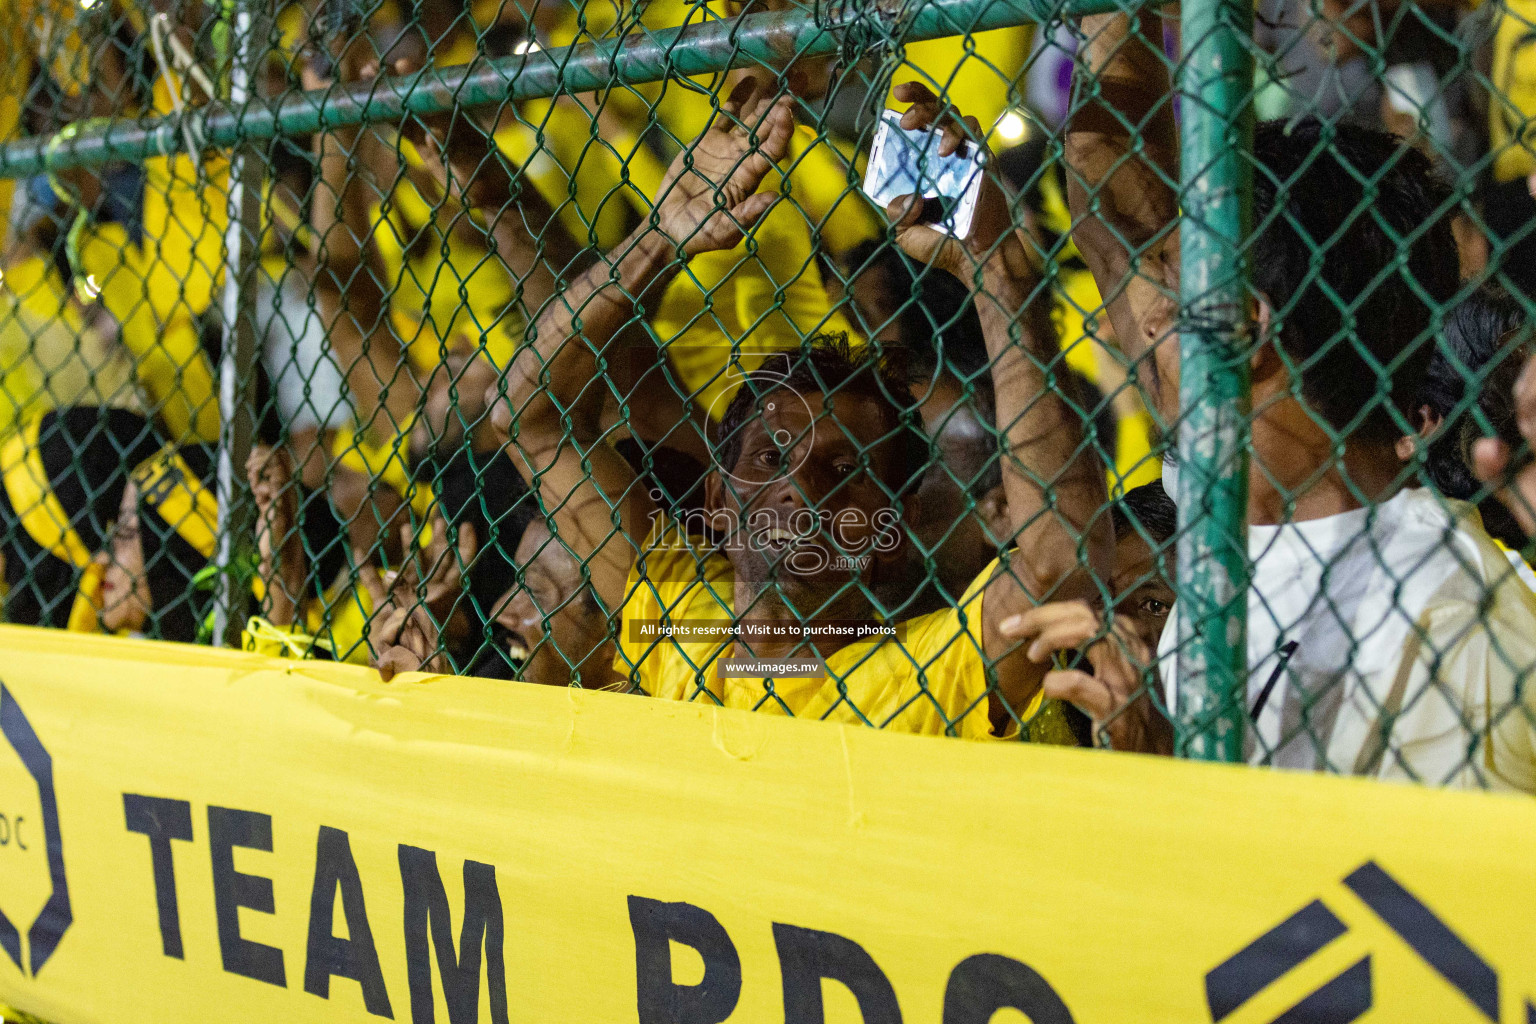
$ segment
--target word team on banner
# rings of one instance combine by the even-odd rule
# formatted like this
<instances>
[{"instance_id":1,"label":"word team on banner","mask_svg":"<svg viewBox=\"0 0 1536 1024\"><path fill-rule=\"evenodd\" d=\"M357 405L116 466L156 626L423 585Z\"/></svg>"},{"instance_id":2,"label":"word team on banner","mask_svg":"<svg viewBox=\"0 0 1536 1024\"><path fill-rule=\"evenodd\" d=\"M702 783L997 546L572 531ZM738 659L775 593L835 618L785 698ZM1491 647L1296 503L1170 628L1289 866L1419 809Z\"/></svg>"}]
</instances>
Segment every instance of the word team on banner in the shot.
<instances>
[{"instance_id":1,"label":"word team on banner","mask_svg":"<svg viewBox=\"0 0 1536 1024\"><path fill-rule=\"evenodd\" d=\"M5 627L0 682L0 997L20 1018L86 1024L146 1015L159 1022L232 1020L490 1022L570 1020L686 1024L757 1021L969 1024L1099 1022L1529 1021L1536 1017L1536 882L1524 853L1536 845L1536 808L1520 798L1008 744L961 743L641 698L454 677L402 676L387 684L363 668Z\"/></svg>"}]
</instances>

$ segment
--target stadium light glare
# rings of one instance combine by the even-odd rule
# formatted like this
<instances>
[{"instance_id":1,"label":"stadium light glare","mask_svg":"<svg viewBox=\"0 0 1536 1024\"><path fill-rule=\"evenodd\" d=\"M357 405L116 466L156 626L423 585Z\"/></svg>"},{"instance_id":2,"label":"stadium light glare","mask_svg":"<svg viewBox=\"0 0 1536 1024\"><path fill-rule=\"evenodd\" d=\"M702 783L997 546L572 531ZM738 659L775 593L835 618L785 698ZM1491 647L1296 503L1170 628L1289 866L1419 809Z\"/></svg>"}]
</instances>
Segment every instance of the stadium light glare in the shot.
<instances>
[{"instance_id":1,"label":"stadium light glare","mask_svg":"<svg viewBox=\"0 0 1536 1024\"><path fill-rule=\"evenodd\" d=\"M997 122L996 131L1000 138L1011 145L1025 141L1029 133L1028 123L1024 116L1017 110L1009 110L1004 112Z\"/></svg>"}]
</instances>

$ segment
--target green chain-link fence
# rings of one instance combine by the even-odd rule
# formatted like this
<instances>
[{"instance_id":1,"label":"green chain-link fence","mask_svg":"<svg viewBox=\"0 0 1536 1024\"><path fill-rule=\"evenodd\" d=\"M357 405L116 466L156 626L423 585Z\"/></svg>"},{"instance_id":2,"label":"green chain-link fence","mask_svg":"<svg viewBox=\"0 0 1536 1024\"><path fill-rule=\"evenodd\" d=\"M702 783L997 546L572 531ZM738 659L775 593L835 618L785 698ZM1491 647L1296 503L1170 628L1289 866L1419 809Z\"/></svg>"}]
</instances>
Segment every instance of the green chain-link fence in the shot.
<instances>
[{"instance_id":1,"label":"green chain-link fence","mask_svg":"<svg viewBox=\"0 0 1536 1024\"><path fill-rule=\"evenodd\" d=\"M1536 789L1530 674L1536 655L1536 579L1525 564L1531 510L1473 457L1483 436L1525 453L1514 396L1536 284L1535 6L1501 3L1194 0L1161 8L1095 0L916 0L903 4L507 3L10 0L0 168L10 187L0 330L3 543L8 620L374 664L630 691L914 732L1088 744L1440 783ZM873 182L902 170L926 202L875 202Z\"/></svg>"}]
</instances>

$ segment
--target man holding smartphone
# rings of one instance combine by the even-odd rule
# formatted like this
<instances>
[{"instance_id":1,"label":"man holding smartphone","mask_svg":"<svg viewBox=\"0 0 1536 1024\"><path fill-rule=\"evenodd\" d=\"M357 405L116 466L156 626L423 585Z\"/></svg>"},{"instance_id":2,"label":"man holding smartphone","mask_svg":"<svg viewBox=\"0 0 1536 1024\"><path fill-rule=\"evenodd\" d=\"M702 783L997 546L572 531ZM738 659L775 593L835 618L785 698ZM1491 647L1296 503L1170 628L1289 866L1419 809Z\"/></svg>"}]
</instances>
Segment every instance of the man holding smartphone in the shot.
<instances>
[{"instance_id":1,"label":"man holding smartphone","mask_svg":"<svg viewBox=\"0 0 1536 1024\"><path fill-rule=\"evenodd\" d=\"M1058 357L1047 304L997 183L984 182L969 238L961 240L919 222L922 207L911 199L894 205L896 240L910 255L979 285L976 295L1007 445L1002 472L1015 547L974 582L958 606L902 623L893 638L847 636L840 629L884 624L877 598L899 552L873 542L928 457L903 439L912 397L866 353L855 358L842 341L812 341L773 379L751 375L716 439L716 466L706 482L714 539L689 536L667 520L601 430L602 365L618 357L622 329L634 325L691 257L737 244L776 200L756 189L787 151L792 125L788 97L769 97L759 81L739 85L714 125L673 165L658 199L655 217L561 294L540 319L534 344L520 352L496 414L513 447L512 458L552 512L558 538L587 569L593 592L622 635L614 673L587 685L626 681L647 693L910 731L975 737L1008 736L1039 707L1042 670L999 632L1002 621L1051 596L1087 596L1108 571L1108 521L1089 527L1105 500L1103 466L1082 446L1079 417L1045 385L1043 367ZM899 86L903 129L933 132L940 158L982 135L975 120L962 120L918 83ZM751 621L816 639L646 639L646 624L702 622L729 627ZM725 675L721 663L734 657L814 660L825 674L815 678ZM806 563L801 557L814 544L840 555L859 548L871 554L865 565Z\"/></svg>"}]
</instances>

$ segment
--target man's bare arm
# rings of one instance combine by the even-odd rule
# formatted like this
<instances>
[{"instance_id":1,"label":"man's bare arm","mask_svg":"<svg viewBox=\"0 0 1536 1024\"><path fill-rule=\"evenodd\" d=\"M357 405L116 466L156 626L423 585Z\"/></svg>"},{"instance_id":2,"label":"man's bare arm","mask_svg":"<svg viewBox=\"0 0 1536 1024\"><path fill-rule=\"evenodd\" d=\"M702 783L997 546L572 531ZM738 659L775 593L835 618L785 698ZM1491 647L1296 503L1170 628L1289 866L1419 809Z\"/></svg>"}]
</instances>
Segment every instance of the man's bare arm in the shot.
<instances>
[{"instance_id":1,"label":"man's bare arm","mask_svg":"<svg viewBox=\"0 0 1536 1024\"><path fill-rule=\"evenodd\" d=\"M788 97L759 96L757 83L749 78L734 91L720 118L672 165L662 186L653 219L554 298L536 322L534 342L520 351L507 377L507 402L497 403L496 422L516 448L513 459L553 515L560 539L587 568L594 592L608 610L622 605L628 573L657 513L654 501L636 482L634 472L599 431L602 389L611 385L598 366L629 357L617 341L645 310L653 310L667 285L688 258L706 251L733 248L772 205L775 195L755 192L771 167L786 154L793 127Z\"/></svg>"},{"instance_id":2,"label":"man's bare arm","mask_svg":"<svg viewBox=\"0 0 1536 1024\"><path fill-rule=\"evenodd\" d=\"M393 177L386 169L392 156L381 144L371 126L316 133L315 140L321 175L311 204L312 252L316 265L313 285L328 338L345 378L364 431L383 437L398 431L411 418L420 390L406 363L403 348L388 323L384 264L375 242L371 208ZM343 82L354 81L370 72L360 67L362 58L351 51L338 61ZM318 88L326 84L310 69L305 70L305 87Z\"/></svg>"},{"instance_id":3,"label":"man's bare arm","mask_svg":"<svg viewBox=\"0 0 1536 1024\"><path fill-rule=\"evenodd\" d=\"M989 172L979 195L970 238L963 245L929 228L910 223L915 208L898 219L898 241L914 258L932 263L979 287L973 293L988 350L995 393L997 426L1007 440L1002 474L1014 544L1008 570L989 582L983 600L985 653L996 673L1001 701L1019 713L1038 692L1045 670L1002 633L1000 624L1045 600L1093 596L1096 576L1105 580L1111 576L1112 540L1107 519L1094 520L1106 501L1104 466L1084 443L1081 417L1047 381L1047 367L1062 364L1045 287L1031 262L1000 183ZM907 83L897 88L897 98L914 104L901 123L910 129L939 126L942 132L939 155L951 152L969 136L980 138L980 127L974 118L959 118L919 83ZM1000 704L994 707L994 724L1004 727L1006 714Z\"/></svg>"},{"instance_id":4,"label":"man's bare arm","mask_svg":"<svg viewBox=\"0 0 1536 1024\"><path fill-rule=\"evenodd\" d=\"M421 155L438 194L465 212L454 228L480 242L486 241L517 283L530 320L537 319L555 293L560 279L576 272L588 262L547 202L524 175L517 174L495 144L491 130L467 114L460 112L411 119L403 132ZM616 394L632 403L628 420L631 433L651 445L665 444L704 461L708 457L698 423L665 379L664 360L653 339L633 316L621 330L615 349L622 353L606 366ZM590 281L574 283L562 302L592 302ZM395 63L396 75L405 76L420 68L420 60L403 59ZM638 236L630 238L618 252L638 243ZM599 280L609 280L612 272L599 270ZM651 287L651 295L659 300L661 289ZM600 325L587 324L589 337ZM634 290L624 295L639 298Z\"/></svg>"},{"instance_id":5,"label":"man's bare arm","mask_svg":"<svg viewBox=\"0 0 1536 1024\"><path fill-rule=\"evenodd\" d=\"M658 298L679 267L663 238L642 228L571 284L554 301L537 321L535 342L519 352L507 377L507 401L497 403L492 421L513 447L509 454L552 518L557 539L586 567L593 591L607 610L620 607L637 546L642 542L657 509L631 468L600 430L600 415L608 383L598 364L627 358L616 338L640 307Z\"/></svg>"},{"instance_id":6,"label":"man's bare arm","mask_svg":"<svg viewBox=\"0 0 1536 1024\"><path fill-rule=\"evenodd\" d=\"M1040 284L1017 233L1009 232L983 268L983 286L976 299L988 350L996 399L997 426L1005 438L1002 473L1010 526L1016 531L1008 571L989 583L983 603L985 650L996 674L1000 694L1017 714L1032 700L1043 679L1044 666L1029 659L1019 644L1003 632L1001 624L1045 601L1097 598L1100 583L1113 577L1113 538L1108 517L1100 514L1107 501L1105 466L1084 439L1083 412L1073 409L1059 388L1048 383L1046 367L1064 365L1051 318L1048 292Z\"/></svg>"},{"instance_id":7,"label":"man's bare arm","mask_svg":"<svg viewBox=\"0 0 1536 1024\"><path fill-rule=\"evenodd\" d=\"M1136 360L1170 333L1175 318L1178 265L1176 180L1178 154L1167 63L1161 52L1162 20L1155 12L1144 11L1134 16L1118 14L1086 17L1080 22L1084 42L1078 57L1078 103L1067 129L1064 150L1074 238L1103 295L1111 323L1126 355Z\"/></svg>"},{"instance_id":8,"label":"man's bare arm","mask_svg":"<svg viewBox=\"0 0 1536 1024\"><path fill-rule=\"evenodd\" d=\"M573 268L580 250L546 201L525 174L517 174L495 142L492 131L467 112L457 112L410 118L401 131L418 151L440 195L463 210L465 215L454 227L490 249L513 277L530 320L538 316L558 288L559 279ZM402 58L393 65L397 76L406 76L420 69L421 58Z\"/></svg>"}]
</instances>

